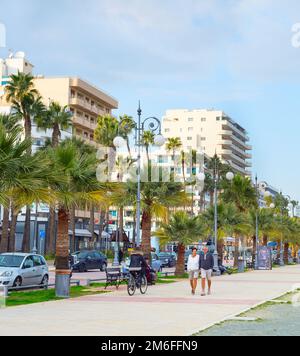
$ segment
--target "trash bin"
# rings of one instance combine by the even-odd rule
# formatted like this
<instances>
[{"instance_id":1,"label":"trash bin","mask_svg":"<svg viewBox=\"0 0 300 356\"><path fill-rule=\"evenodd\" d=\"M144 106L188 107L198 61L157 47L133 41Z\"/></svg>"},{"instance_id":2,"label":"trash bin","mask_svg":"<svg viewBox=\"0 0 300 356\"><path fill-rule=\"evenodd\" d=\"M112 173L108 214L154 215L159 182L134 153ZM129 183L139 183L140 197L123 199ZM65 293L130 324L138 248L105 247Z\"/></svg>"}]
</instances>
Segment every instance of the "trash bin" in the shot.
<instances>
[{"instance_id":1,"label":"trash bin","mask_svg":"<svg viewBox=\"0 0 300 356\"><path fill-rule=\"evenodd\" d=\"M244 273L245 271L245 263L244 259L239 259L238 264L238 273Z\"/></svg>"}]
</instances>

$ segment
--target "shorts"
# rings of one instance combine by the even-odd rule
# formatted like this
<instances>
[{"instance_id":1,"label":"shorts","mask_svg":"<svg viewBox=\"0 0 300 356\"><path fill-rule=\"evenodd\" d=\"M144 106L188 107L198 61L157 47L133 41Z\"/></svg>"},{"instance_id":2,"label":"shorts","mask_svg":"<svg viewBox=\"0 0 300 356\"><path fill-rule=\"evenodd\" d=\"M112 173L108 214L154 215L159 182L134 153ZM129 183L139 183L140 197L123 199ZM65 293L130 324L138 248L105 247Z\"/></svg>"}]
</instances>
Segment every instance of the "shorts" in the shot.
<instances>
[{"instance_id":1,"label":"shorts","mask_svg":"<svg viewBox=\"0 0 300 356\"><path fill-rule=\"evenodd\" d=\"M201 269L201 278L204 279L211 280L212 278L212 276L213 270L207 270Z\"/></svg>"},{"instance_id":2,"label":"shorts","mask_svg":"<svg viewBox=\"0 0 300 356\"><path fill-rule=\"evenodd\" d=\"M192 270L194 271L189 271L189 276L190 280L198 279L199 277L199 270Z\"/></svg>"}]
</instances>

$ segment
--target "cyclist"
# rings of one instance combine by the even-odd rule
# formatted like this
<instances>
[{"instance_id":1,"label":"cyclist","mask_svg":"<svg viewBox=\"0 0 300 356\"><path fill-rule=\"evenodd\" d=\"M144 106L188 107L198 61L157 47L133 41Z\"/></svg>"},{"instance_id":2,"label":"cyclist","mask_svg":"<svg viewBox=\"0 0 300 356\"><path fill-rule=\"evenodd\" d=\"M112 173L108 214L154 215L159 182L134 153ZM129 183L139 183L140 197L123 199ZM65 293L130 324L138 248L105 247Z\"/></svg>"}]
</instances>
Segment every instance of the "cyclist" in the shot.
<instances>
[{"instance_id":1,"label":"cyclist","mask_svg":"<svg viewBox=\"0 0 300 356\"><path fill-rule=\"evenodd\" d=\"M141 268L141 276L145 276L146 274L147 264L142 251L138 249L136 249L131 255L129 268Z\"/></svg>"}]
</instances>

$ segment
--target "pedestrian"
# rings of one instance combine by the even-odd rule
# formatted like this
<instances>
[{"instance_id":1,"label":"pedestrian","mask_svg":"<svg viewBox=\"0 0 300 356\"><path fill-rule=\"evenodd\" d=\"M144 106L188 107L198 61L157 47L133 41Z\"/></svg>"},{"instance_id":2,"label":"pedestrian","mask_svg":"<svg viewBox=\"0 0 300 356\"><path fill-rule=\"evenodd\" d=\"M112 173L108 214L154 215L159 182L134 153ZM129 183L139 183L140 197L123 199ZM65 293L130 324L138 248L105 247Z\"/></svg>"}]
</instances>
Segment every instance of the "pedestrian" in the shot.
<instances>
[{"instance_id":1,"label":"pedestrian","mask_svg":"<svg viewBox=\"0 0 300 356\"><path fill-rule=\"evenodd\" d=\"M192 254L189 256L188 261L187 268L189 275L190 282L192 290L192 294L195 295L195 294L197 287L199 275L199 269L200 257L197 253L197 248L194 247L192 250Z\"/></svg>"},{"instance_id":2,"label":"pedestrian","mask_svg":"<svg viewBox=\"0 0 300 356\"><path fill-rule=\"evenodd\" d=\"M212 295L211 294L212 276L214 264L214 259L213 255L209 251L208 247L206 245L203 249L203 254L201 254L199 261L199 267L201 271L202 288L202 292L201 296L205 296L206 294L205 290L206 288L206 279L208 283L208 295Z\"/></svg>"},{"instance_id":3,"label":"pedestrian","mask_svg":"<svg viewBox=\"0 0 300 356\"><path fill-rule=\"evenodd\" d=\"M122 261L123 263L124 254L121 248L119 251L119 257L118 255L119 259L119 263L121 266Z\"/></svg>"}]
</instances>

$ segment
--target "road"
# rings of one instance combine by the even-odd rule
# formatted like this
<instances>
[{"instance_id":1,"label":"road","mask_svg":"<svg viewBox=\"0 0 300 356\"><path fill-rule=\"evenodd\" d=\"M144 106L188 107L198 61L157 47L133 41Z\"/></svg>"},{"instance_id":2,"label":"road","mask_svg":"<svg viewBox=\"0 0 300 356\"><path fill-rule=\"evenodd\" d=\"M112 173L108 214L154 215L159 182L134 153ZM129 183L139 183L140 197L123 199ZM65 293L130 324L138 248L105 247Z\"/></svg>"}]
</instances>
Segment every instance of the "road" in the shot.
<instances>
[{"instance_id":1,"label":"road","mask_svg":"<svg viewBox=\"0 0 300 356\"><path fill-rule=\"evenodd\" d=\"M237 315L259 304L277 297L291 290L296 284L300 283L300 265L274 269L273 271L258 271L213 278L213 296L200 297L199 290L195 297L190 294L189 284L187 280L172 284L159 285L149 288L147 295L143 296L139 294L133 297L128 296L125 287L118 292L114 290L108 294L84 297L73 299L4 309L0 311L1 318L0 335L51 335L140 336L179 336L192 335L233 315ZM24 319L31 322L24 323Z\"/></svg>"}]
</instances>

